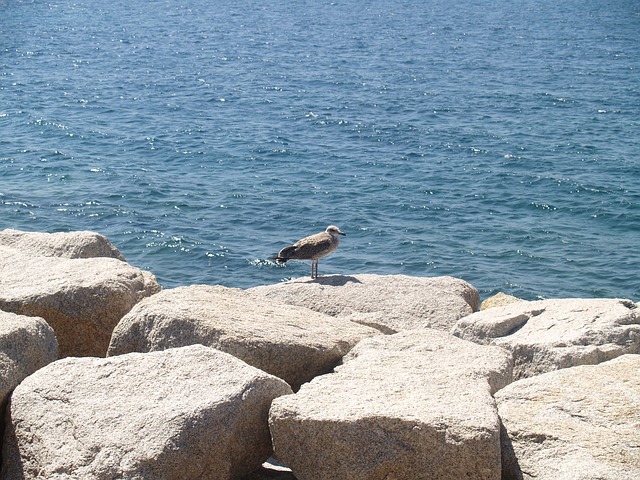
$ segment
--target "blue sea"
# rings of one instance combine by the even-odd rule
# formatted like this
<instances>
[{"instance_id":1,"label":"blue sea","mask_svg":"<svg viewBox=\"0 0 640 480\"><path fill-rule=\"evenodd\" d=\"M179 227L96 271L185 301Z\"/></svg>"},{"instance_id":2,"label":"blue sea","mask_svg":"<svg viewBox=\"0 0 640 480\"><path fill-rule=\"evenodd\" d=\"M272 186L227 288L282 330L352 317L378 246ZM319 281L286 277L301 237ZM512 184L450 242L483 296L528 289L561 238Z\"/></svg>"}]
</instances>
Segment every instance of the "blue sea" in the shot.
<instances>
[{"instance_id":1,"label":"blue sea","mask_svg":"<svg viewBox=\"0 0 640 480\"><path fill-rule=\"evenodd\" d=\"M245 288L310 274L309 262L290 262L281 268L268 259L282 247L335 223L347 234L337 252L320 261L320 274L395 274L460 277L478 288L483 298L500 291L528 299L567 297L622 297L640 301L640 3L636 0L284 0L140 0L0 0L0 227L51 232L92 229L109 237L132 265L152 271L164 287L202 283Z\"/></svg>"}]
</instances>

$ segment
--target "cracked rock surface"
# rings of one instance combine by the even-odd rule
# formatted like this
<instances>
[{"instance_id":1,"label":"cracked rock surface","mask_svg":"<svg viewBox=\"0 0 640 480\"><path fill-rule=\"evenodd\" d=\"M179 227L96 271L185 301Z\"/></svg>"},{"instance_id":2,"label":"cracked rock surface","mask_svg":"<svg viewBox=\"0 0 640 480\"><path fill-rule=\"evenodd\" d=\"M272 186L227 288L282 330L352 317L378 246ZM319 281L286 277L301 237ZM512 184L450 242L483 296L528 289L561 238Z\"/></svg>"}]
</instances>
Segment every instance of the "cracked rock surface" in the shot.
<instances>
[{"instance_id":1,"label":"cracked rock surface","mask_svg":"<svg viewBox=\"0 0 640 480\"><path fill-rule=\"evenodd\" d=\"M528 302L523 301L474 313L458 321L452 330L453 334L461 338L483 344L500 346L513 352L515 364L514 378L519 379L563 368L587 364L597 364L627 353L640 353L640 309L632 301L617 299L557 299Z\"/></svg>"}]
</instances>

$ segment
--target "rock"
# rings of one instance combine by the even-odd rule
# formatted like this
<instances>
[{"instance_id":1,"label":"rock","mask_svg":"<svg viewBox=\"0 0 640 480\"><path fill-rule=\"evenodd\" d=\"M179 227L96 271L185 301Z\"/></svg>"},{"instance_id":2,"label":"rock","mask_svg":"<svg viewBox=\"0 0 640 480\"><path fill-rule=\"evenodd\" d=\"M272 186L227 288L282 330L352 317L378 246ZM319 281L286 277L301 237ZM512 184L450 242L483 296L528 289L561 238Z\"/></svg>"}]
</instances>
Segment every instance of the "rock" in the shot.
<instances>
[{"instance_id":1,"label":"rock","mask_svg":"<svg viewBox=\"0 0 640 480\"><path fill-rule=\"evenodd\" d=\"M50 326L41 318L18 315L12 313L0 311L0 403L3 403L9 393L25 378L32 373L57 359L57 341L54 333Z\"/></svg>"},{"instance_id":2,"label":"rock","mask_svg":"<svg viewBox=\"0 0 640 480\"><path fill-rule=\"evenodd\" d=\"M274 285L255 287L247 291L253 295L282 303L303 306L319 312L334 316L342 316L350 320L376 328L387 334L418 328L435 328L448 331L457 320L478 310L479 302L479 295L476 289L465 281L449 277L412 277L401 275L384 275L364 274L353 276L332 275L312 280L304 278Z\"/></svg>"},{"instance_id":3,"label":"rock","mask_svg":"<svg viewBox=\"0 0 640 480\"><path fill-rule=\"evenodd\" d=\"M74 259L28 255L7 247L0 247L0 309L24 315L43 317L56 332L61 356L105 356L112 330L121 318L141 299L161 290L152 273L140 270L113 258Z\"/></svg>"},{"instance_id":4,"label":"rock","mask_svg":"<svg viewBox=\"0 0 640 480\"><path fill-rule=\"evenodd\" d=\"M306 480L374 480L405 479L420 480L499 479L501 470L500 453L500 422L491 392L511 381L512 358L508 351L494 347L487 347L460 340L442 331L427 329L362 340L346 357L335 373L319 377L301 387L298 394L276 398L270 412L270 423L276 458L292 469L296 477Z\"/></svg>"},{"instance_id":5,"label":"rock","mask_svg":"<svg viewBox=\"0 0 640 480\"><path fill-rule=\"evenodd\" d=\"M498 345L510 350L514 353L515 366L514 375L516 379L527 377L554 370L585 364L596 364L626 353L640 353L640 317L635 304L627 300L611 299L560 299L529 302L524 301L475 313L459 320L452 330L453 334L461 338L484 344Z\"/></svg>"},{"instance_id":6,"label":"rock","mask_svg":"<svg viewBox=\"0 0 640 480\"><path fill-rule=\"evenodd\" d=\"M514 296L508 295L501 292L488 298L483 301L480 306L480 311L482 311L491 308L503 306L518 302L523 301L523 300Z\"/></svg>"},{"instance_id":7,"label":"rock","mask_svg":"<svg viewBox=\"0 0 640 480\"><path fill-rule=\"evenodd\" d=\"M259 469L242 478L242 480L296 480L296 478L288 467L286 467L280 464L275 459L271 458L264 463Z\"/></svg>"},{"instance_id":8,"label":"rock","mask_svg":"<svg viewBox=\"0 0 640 480\"><path fill-rule=\"evenodd\" d=\"M10 229L0 230L0 246L6 246L34 256L47 256L73 258L110 257L125 261L124 255L104 236L94 232L85 231L52 233L28 232Z\"/></svg>"},{"instance_id":9,"label":"rock","mask_svg":"<svg viewBox=\"0 0 640 480\"><path fill-rule=\"evenodd\" d=\"M56 360L58 356L58 344L54 333L50 326L41 318L23 316L0 311L0 426L4 417L4 408L9 395L22 380L37 370Z\"/></svg>"},{"instance_id":10,"label":"rock","mask_svg":"<svg viewBox=\"0 0 640 480\"><path fill-rule=\"evenodd\" d=\"M640 478L640 361L639 355L625 355L598 365L580 366L544 374L515 382L496 394L496 399L503 424L504 480L635 480Z\"/></svg>"},{"instance_id":11,"label":"rock","mask_svg":"<svg viewBox=\"0 0 640 480\"><path fill-rule=\"evenodd\" d=\"M49 365L27 378L14 392L10 406L10 416L6 431L2 478L14 480L43 479L81 479L85 480L132 479L142 480L227 479L238 478L255 470L269 457L272 451L267 420L269 407L274 397L292 393L285 382L250 366L230 355L199 345L145 354L136 353L110 358L68 358Z\"/></svg>"},{"instance_id":12,"label":"rock","mask_svg":"<svg viewBox=\"0 0 640 480\"><path fill-rule=\"evenodd\" d=\"M167 290L141 302L126 315L115 329L108 352L110 356L134 351L146 352L199 343L230 353L253 366L285 380L295 389L315 376L329 372L358 341L365 337L378 334L376 330L325 315L300 307L278 304L246 294L243 290L216 286L195 285Z\"/></svg>"}]
</instances>

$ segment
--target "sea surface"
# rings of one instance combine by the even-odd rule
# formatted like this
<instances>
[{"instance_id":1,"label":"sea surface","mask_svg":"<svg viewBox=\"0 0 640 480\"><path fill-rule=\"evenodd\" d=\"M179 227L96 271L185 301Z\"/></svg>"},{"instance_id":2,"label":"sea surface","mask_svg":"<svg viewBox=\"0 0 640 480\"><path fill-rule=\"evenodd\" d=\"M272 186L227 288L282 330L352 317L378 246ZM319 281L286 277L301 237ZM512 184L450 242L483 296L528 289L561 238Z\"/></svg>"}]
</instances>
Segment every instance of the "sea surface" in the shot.
<instances>
[{"instance_id":1,"label":"sea surface","mask_svg":"<svg viewBox=\"0 0 640 480\"><path fill-rule=\"evenodd\" d=\"M622 297L640 301L640 8L638 0L277 0L247 1L193 0L0 0L0 227L47 232L90 230L107 235L133 265L153 272L164 287L202 283L245 288L310 274L309 262L290 262L282 268L269 259L282 247L335 223L347 234L337 252L320 261L320 274L395 274L460 277L476 286L484 297L500 291L528 299L567 297Z\"/></svg>"}]
</instances>

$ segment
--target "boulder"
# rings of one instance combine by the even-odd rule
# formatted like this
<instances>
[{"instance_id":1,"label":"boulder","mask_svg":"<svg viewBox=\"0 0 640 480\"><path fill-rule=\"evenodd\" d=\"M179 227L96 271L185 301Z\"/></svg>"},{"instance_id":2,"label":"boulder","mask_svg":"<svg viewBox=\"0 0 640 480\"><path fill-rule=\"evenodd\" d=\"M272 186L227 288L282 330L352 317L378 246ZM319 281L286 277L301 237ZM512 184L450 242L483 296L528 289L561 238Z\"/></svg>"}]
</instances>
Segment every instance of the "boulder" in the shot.
<instances>
[{"instance_id":1,"label":"boulder","mask_svg":"<svg viewBox=\"0 0 640 480\"><path fill-rule=\"evenodd\" d=\"M352 321L376 328L386 334L417 328L435 328L448 331L457 320L478 310L479 304L479 295L476 289L465 281L450 277L439 277L431 278L400 275L386 275L364 274L353 276L332 275L315 279L303 278L279 284L251 288L247 291L257 297L267 298L280 303L303 306L328 315L344 317Z\"/></svg>"},{"instance_id":2,"label":"boulder","mask_svg":"<svg viewBox=\"0 0 640 480\"><path fill-rule=\"evenodd\" d=\"M297 394L276 398L270 412L270 424L276 458L292 469L296 477L306 480L375 480L404 479L421 480L498 479L501 471L500 422L491 393L511 381L512 359L510 353L500 348L482 346L458 339L445 332L427 329L369 338L360 342L346 357L335 373L319 377L301 387Z\"/></svg>"},{"instance_id":3,"label":"boulder","mask_svg":"<svg viewBox=\"0 0 640 480\"><path fill-rule=\"evenodd\" d=\"M500 292L490 297L489 297L482 302L480 306L480 311L482 311L491 308L503 306L522 301L524 301L520 298Z\"/></svg>"},{"instance_id":4,"label":"boulder","mask_svg":"<svg viewBox=\"0 0 640 480\"><path fill-rule=\"evenodd\" d=\"M503 480L637 480L640 475L640 355L625 355L598 365L580 366L547 373L515 382L497 393L495 397L504 426L503 435Z\"/></svg>"},{"instance_id":5,"label":"boulder","mask_svg":"<svg viewBox=\"0 0 640 480\"><path fill-rule=\"evenodd\" d=\"M585 364L596 364L626 353L640 353L640 316L636 304L628 300L610 299L558 299L528 302L523 301L475 313L459 320L452 330L453 335L475 342L501 346L513 351L515 364L514 377L518 379L558 369Z\"/></svg>"},{"instance_id":6,"label":"boulder","mask_svg":"<svg viewBox=\"0 0 640 480\"><path fill-rule=\"evenodd\" d=\"M199 345L145 354L136 353L110 358L69 358L52 363L24 380L15 390L11 400L3 455L2 478L14 480L43 479L66 479L101 480L114 479L159 480L209 479L222 480L239 478L259 468L272 452L267 420L269 407L274 397L292 393L285 382L250 366L230 355Z\"/></svg>"},{"instance_id":7,"label":"boulder","mask_svg":"<svg viewBox=\"0 0 640 480\"><path fill-rule=\"evenodd\" d=\"M10 247L33 256L47 256L71 258L111 257L124 261L124 257L118 249L103 235L93 232L85 231L52 233L28 232L10 229L0 230L0 246Z\"/></svg>"},{"instance_id":8,"label":"boulder","mask_svg":"<svg viewBox=\"0 0 640 480\"><path fill-rule=\"evenodd\" d=\"M9 393L27 376L57 359L58 347L56 338L52 329L42 318L17 315L12 313L0 311L0 403L3 403Z\"/></svg>"},{"instance_id":9,"label":"boulder","mask_svg":"<svg viewBox=\"0 0 640 480\"><path fill-rule=\"evenodd\" d=\"M56 257L33 256L8 247L0 247L0 309L24 315L43 317L56 333L61 356L105 356L113 328L120 319L141 299L161 290L153 275L113 258L72 259Z\"/></svg>"},{"instance_id":10,"label":"boulder","mask_svg":"<svg viewBox=\"0 0 640 480\"><path fill-rule=\"evenodd\" d=\"M110 356L136 351L146 352L200 343L229 353L260 369L285 380L295 389L316 376L330 371L360 339L380 333L373 329L296 306L276 304L263 298L258 299L239 289L216 286L194 285L164 291L141 302L123 318L114 331L108 352Z\"/></svg>"},{"instance_id":11,"label":"boulder","mask_svg":"<svg viewBox=\"0 0 640 480\"><path fill-rule=\"evenodd\" d=\"M22 380L37 370L56 360L58 356L58 344L54 333L50 326L40 317L28 317L0 311L0 426L4 417L4 408L9 395Z\"/></svg>"}]
</instances>

